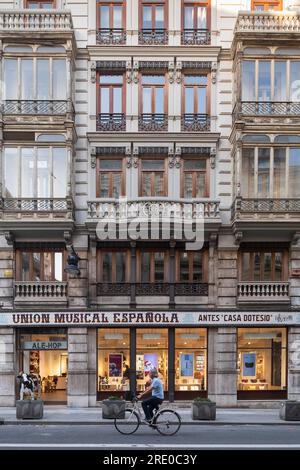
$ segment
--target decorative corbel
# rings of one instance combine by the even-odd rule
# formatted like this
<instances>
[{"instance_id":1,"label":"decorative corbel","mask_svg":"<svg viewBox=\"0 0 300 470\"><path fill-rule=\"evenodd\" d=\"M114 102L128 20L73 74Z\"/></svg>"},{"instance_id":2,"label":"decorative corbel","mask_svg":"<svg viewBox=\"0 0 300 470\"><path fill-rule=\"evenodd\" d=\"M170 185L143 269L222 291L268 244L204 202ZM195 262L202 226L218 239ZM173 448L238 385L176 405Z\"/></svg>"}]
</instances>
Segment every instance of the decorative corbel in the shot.
<instances>
[{"instance_id":1,"label":"decorative corbel","mask_svg":"<svg viewBox=\"0 0 300 470\"><path fill-rule=\"evenodd\" d=\"M215 169L216 163L216 148L211 148L210 153L210 165L211 169Z\"/></svg>"},{"instance_id":2,"label":"decorative corbel","mask_svg":"<svg viewBox=\"0 0 300 470\"><path fill-rule=\"evenodd\" d=\"M72 243L72 235L70 231L64 231L63 234L64 239L67 249L69 249L71 247Z\"/></svg>"},{"instance_id":3,"label":"decorative corbel","mask_svg":"<svg viewBox=\"0 0 300 470\"><path fill-rule=\"evenodd\" d=\"M91 64L91 83L96 83L96 63L94 60Z\"/></svg>"},{"instance_id":4,"label":"decorative corbel","mask_svg":"<svg viewBox=\"0 0 300 470\"><path fill-rule=\"evenodd\" d=\"M138 159L139 151L138 147L133 147L133 149L132 150L131 146L126 148L127 162L127 168L137 168L138 166Z\"/></svg>"},{"instance_id":5,"label":"decorative corbel","mask_svg":"<svg viewBox=\"0 0 300 470\"><path fill-rule=\"evenodd\" d=\"M211 78L212 84L215 84L217 81L217 63L215 62L213 62L211 68Z\"/></svg>"},{"instance_id":6,"label":"decorative corbel","mask_svg":"<svg viewBox=\"0 0 300 470\"><path fill-rule=\"evenodd\" d=\"M8 245L11 246L14 244L14 235L13 233L9 231L5 231L4 234L6 240Z\"/></svg>"},{"instance_id":7,"label":"decorative corbel","mask_svg":"<svg viewBox=\"0 0 300 470\"><path fill-rule=\"evenodd\" d=\"M241 242L243 237L243 232L241 231L237 231L234 233L235 239L235 243L236 245L240 245Z\"/></svg>"},{"instance_id":8,"label":"decorative corbel","mask_svg":"<svg viewBox=\"0 0 300 470\"><path fill-rule=\"evenodd\" d=\"M126 81L128 84L132 83L132 61L130 60L126 62Z\"/></svg>"},{"instance_id":9,"label":"decorative corbel","mask_svg":"<svg viewBox=\"0 0 300 470\"><path fill-rule=\"evenodd\" d=\"M95 147L91 147L91 153L90 151L91 161L91 168L94 169L96 168L96 149Z\"/></svg>"},{"instance_id":10,"label":"decorative corbel","mask_svg":"<svg viewBox=\"0 0 300 470\"><path fill-rule=\"evenodd\" d=\"M182 62L178 61L176 63L176 70L175 74L176 78L176 83L179 84L181 83L182 79Z\"/></svg>"},{"instance_id":11,"label":"decorative corbel","mask_svg":"<svg viewBox=\"0 0 300 470\"><path fill-rule=\"evenodd\" d=\"M299 246L300 238L300 232L295 232L293 235L291 244L293 245L291 246Z\"/></svg>"},{"instance_id":12,"label":"decorative corbel","mask_svg":"<svg viewBox=\"0 0 300 470\"><path fill-rule=\"evenodd\" d=\"M133 83L137 84L139 81L139 63L138 61L134 61L133 63L132 72L132 79Z\"/></svg>"},{"instance_id":13,"label":"decorative corbel","mask_svg":"<svg viewBox=\"0 0 300 470\"><path fill-rule=\"evenodd\" d=\"M214 252L217 245L217 241L218 235L217 233L211 233L209 236L209 258L213 258L214 256Z\"/></svg>"},{"instance_id":14,"label":"decorative corbel","mask_svg":"<svg viewBox=\"0 0 300 470\"><path fill-rule=\"evenodd\" d=\"M175 152L173 146L170 146L169 149L168 153L169 155L169 167L170 169L175 168L180 168L181 164L181 148L179 147L175 147Z\"/></svg>"},{"instance_id":15,"label":"decorative corbel","mask_svg":"<svg viewBox=\"0 0 300 470\"><path fill-rule=\"evenodd\" d=\"M170 63L169 61L168 71L169 79L169 83L172 84L174 83L174 77L175 65L173 61L171 61Z\"/></svg>"}]
</instances>

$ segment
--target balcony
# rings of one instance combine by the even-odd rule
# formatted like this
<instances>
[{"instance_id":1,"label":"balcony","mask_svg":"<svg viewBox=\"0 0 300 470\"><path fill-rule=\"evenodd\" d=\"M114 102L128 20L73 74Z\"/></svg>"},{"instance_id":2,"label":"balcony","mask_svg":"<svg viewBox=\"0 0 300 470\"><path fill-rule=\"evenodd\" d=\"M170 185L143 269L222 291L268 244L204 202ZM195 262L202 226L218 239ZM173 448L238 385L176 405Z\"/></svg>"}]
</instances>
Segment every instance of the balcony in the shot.
<instances>
[{"instance_id":1,"label":"balcony","mask_svg":"<svg viewBox=\"0 0 300 470\"><path fill-rule=\"evenodd\" d=\"M165 29L141 29L138 34L139 44L142 45L164 45L168 44L168 31Z\"/></svg>"},{"instance_id":2,"label":"balcony","mask_svg":"<svg viewBox=\"0 0 300 470\"><path fill-rule=\"evenodd\" d=\"M59 282L50 282L14 282L14 299L15 305L21 306L22 305L34 305L34 304L38 307L41 305L67 305L67 283Z\"/></svg>"},{"instance_id":3,"label":"balcony","mask_svg":"<svg viewBox=\"0 0 300 470\"><path fill-rule=\"evenodd\" d=\"M202 132L209 131L210 129L210 117L206 114L184 114L181 121L181 131L184 132Z\"/></svg>"},{"instance_id":4,"label":"balcony","mask_svg":"<svg viewBox=\"0 0 300 470\"><path fill-rule=\"evenodd\" d=\"M290 303L289 290L289 282L239 282L238 285L238 289L237 300L238 304L258 304L265 303L288 304Z\"/></svg>"},{"instance_id":5,"label":"balcony","mask_svg":"<svg viewBox=\"0 0 300 470\"><path fill-rule=\"evenodd\" d=\"M164 132L168 131L168 116L165 114L141 114L139 117L138 125L139 129L139 131L148 132Z\"/></svg>"},{"instance_id":6,"label":"balcony","mask_svg":"<svg viewBox=\"0 0 300 470\"><path fill-rule=\"evenodd\" d=\"M1 33L6 32L18 33L23 32L29 33L32 32L62 32L66 31L69 32L73 30L72 16L70 11L62 10L31 10L25 9L27 10L4 10L0 11L0 29Z\"/></svg>"},{"instance_id":7,"label":"balcony","mask_svg":"<svg viewBox=\"0 0 300 470\"><path fill-rule=\"evenodd\" d=\"M236 23L234 31L234 35L243 36L247 40L260 34L264 39L269 40L268 34L279 35L283 33L287 33L295 35L300 33L300 15L296 13L282 12L258 12L240 11Z\"/></svg>"},{"instance_id":8,"label":"balcony","mask_svg":"<svg viewBox=\"0 0 300 470\"><path fill-rule=\"evenodd\" d=\"M181 43L184 45L209 45L211 41L211 34L209 30L205 29L184 29L181 34Z\"/></svg>"},{"instance_id":9,"label":"balcony","mask_svg":"<svg viewBox=\"0 0 300 470\"><path fill-rule=\"evenodd\" d=\"M6 100L2 102L1 108L1 112L6 115L49 115L47 116L56 115L65 115L69 112L74 119L74 108L72 102L68 100Z\"/></svg>"},{"instance_id":10,"label":"balcony","mask_svg":"<svg viewBox=\"0 0 300 470\"><path fill-rule=\"evenodd\" d=\"M102 45L122 45L126 44L126 30L114 28L106 29L103 28L98 30L96 34L96 38L97 44Z\"/></svg>"},{"instance_id":11,"label":"balcony","mask_svg":"<svg viewBox=\"0 0 300 470\"><path fill-rule=\"evenodd\" d=\"M245 198L237 197L234 202L231 209L232 213L232 220L234 221L238 220L247 221L254 223L258 221L279 221L283 222L294 221L300 221L300 198L285 198L280 199L266 198Z\"/></svg>"},{"instance_id":12,"label":"balcony","mask_svg":"<svg viewBox=\"0 0 300 470\"><path fill-rule=\"evenodd\" d=\"M244 117L248 117L255 118L263 116L274 117L279 117L283 118L290 117L296 117L300 118L300 102L279 102L271 101L267 102L247 101L236 103L234 108L233 115L234 121L240 120Z\"/></svg>"},{"instance_id":13,"label":"balcony","mask_svg":"<svg viewBox=\"0 0 300 470\"><path fill-rule=\"evenodd\" d=\"M98 115L97 120L97 131L106 132L117 132L126 131L126 119L124 114L122 113L113 113L109 114L103 113Z\"/></svg>"}]
</instances>

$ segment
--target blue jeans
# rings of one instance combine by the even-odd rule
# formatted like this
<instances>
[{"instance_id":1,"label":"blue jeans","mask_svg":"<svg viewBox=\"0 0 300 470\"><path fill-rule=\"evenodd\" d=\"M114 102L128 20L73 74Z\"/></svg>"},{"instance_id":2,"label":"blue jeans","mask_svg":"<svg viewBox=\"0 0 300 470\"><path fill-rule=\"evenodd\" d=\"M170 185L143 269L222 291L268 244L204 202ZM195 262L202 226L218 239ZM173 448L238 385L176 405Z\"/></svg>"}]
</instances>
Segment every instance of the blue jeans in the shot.
<instances>
[{"instance_id":1,"label":"blue jeans","mask_svg":"<svg viewBox=\"0 0 300 470\"><path fill-rule=\"evenodd\" d=\"M159 406L163 401L163 400L157 397L153 396L152 397L142 402L142 407L144 411L146 420L149 421L151 421L153 417L153 410Z\"/></svg>"}]
</instances>

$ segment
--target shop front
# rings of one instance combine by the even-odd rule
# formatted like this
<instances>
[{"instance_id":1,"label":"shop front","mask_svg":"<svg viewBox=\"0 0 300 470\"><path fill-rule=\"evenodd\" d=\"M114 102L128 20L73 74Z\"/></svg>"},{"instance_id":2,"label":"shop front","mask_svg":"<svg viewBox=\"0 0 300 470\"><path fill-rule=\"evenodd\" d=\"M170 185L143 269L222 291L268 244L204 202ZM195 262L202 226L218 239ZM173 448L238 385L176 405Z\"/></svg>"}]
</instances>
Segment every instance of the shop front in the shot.
<instances>
[{"instance_id":1,"label":"shop front","mask_svg":"<svg viewBox=\"0 0 300 470\"><path fill-rule=\"evenodd\" d=\"M54 404L63 404L67 403L67 386L68 364L68 353L67 330L64 328L53 329L49 328L26 329L17 330L18 369L31 375L36 385L35 390L35 395L40 397L45 403Z\"/></svg>"}]
</instances>

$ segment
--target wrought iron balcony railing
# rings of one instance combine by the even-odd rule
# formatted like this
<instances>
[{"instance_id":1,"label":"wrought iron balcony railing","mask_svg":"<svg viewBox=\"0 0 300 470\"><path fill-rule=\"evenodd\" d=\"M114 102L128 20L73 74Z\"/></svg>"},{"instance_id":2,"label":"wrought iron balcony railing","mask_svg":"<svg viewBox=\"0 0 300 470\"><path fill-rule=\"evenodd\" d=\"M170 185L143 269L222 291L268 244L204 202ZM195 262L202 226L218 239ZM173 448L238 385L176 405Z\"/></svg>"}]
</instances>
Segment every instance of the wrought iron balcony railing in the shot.
<instances>
[{"instance_id":1,"label":"wrought iron balcony railing","mask_svg":"<svg viewBox=\"0 0 300 470\"><path fill-rule=\"evenodd\" d=\"M71 198L4 198L0 200L0 209L4 211L11 212L62 212L73 211L73 204Z\"/></svg>"},{"instance_id":2,"label":"wrought iron balcony railing","mask_svg":"<svg viewBox=\"0 0 300 470\"><path fill-rule=\"evenodd\" d=\"M181 125L181 129L182 131L191 132L198 132L209 131L210 129L210 117L206 114L185 114L182 116Z\"/></svg>"},{"instance_id":3,"label":"wrought iron balcony railing","mask_svg":"<svg viewBox=\"0 0 300 470\"><path fill-rule=\"evenodd\" d=\"M173 200L154 198L139 198L136 200L128 200L125 205L117 200L109 199L108 200L102 199L92 201L88 201L88 212L87 219L88 221L106 218L110 218L118 220L126 217L129 221L138 217L146 219L156 217L160 220L170 220L175 217L177 220L189 217L195 219L202 216L208 220L218 221L220 217L220 209L219 211L220 202L213 200L190 199Z\"/></svg>"},{"instance_id":4,"label":"wrought iron balcony railing","mask_svg":"<svg viewBox=\"0 0 300 470\"><path fill-rule=\"evenodd\" d=\"M170 296L171 291L172 289L175 296L208 296L208 284L206 283L155 283L124 283L119 282L115 283L97 283L97 295L102 296L130 296L132 293L132 286L134 289L134 296Z\"/></svg>"},{"instance_id":5,"label":"wrought iron balcony railing","mask_svg":"<svg viewBox=\"0 0 300 470\"><path fill-rule=\"evenodd\" d=\"M64 100L4 100L1 106L1 110L3 114L14 115L22 114L23 115L63 115L67 113L74 113L74 109L73 105L70 101Z\"/></svg>"},{"instance_id":6,"label":"wrought iron balcony railing","mask_svg":"<svg viewBox=\"0 0 300 470\"><path fill-rule=\"evenodd\" d=\"M260 33L265 35L269 33L275 33L279 34L284 32L289 33L300 33L300 17L299 13L285 12L253 12L245 11L243 12L239 12L236 23L234 33L239 34L244 33L245 37L252 32L256 34ZM269 36L265 36L267 40Z\"/></svg>"},{"instance_id":7,"label":"wrought iron balcony railing","mask_svg":"<svg viewBox=\"0 0 300 470\"><path fill-rule=\"evenodd\" d=\"M182 44L187 45L206 45L210 44L211 38L211 34L209 30L205 29L183 29L185 30L181 32L181 40Z\"/></svg>"},{"instance_id":8,"label":"wrought iron balcony railing","mask_svg":"<svg viewBox=\"0 0 300 470\"><path fill-rule=\"evenodd\" d=\"M167 131L168 129L168 116L165 114L141 114L139 117L139 123L138 123L140 132L141 131L148 132Z\"/></svg>"},{"instance_id":9,"label":"wrought iron balcony railing","mask_svg":"<svg viewBox=\"0 0 300 470\"><path fill-rule=\"evenodd\" d=\"M291 116L300 116L300 101L289 102L267 101L252 101L254 102L247 101L243 101L236 104L233 112L234 120L240 119L244 116L284 116L282 117Z\"/></svg>"},{"instance_id":10,"label":"wrought iron balcony railing","mask_svg":"<svg viewBox=\"0 0 300 470\"><path fill-rule=\"evenodd\" d=\"M250 219L256 221L262 219L283 219L287 220L296 218L300 219L300 198L248 198L237 197L233 203L231 209L232 220L241 219Z\"/></svg>"},{"instance_id":11,"label":"wrought iron balcony railing","mask_svg":"<svg viewBox=\"0 0 300 470\"><path fill-rule=\"evenodd\" d=\"M0 31L29 32L33 32L70 31L73 29L72 16L70 11L53 9L49 10L33 10L25 9L23 10L4 10L0 11Z\"/></svg>"},{"instance_id":12,"label":"wrought iron balcony railing","mask_svg":"<svg viewBox=\"0 0 300 470\"><path fill-rule=\"evenodd\" d=\"M168 43L168 31L165 29L143 29L139 31L138 36L139 40L139 44L146 45L164 45Z\"/></svg>"},{"instance_id":13,"label":"wrought iron balcony railing","mask_svg":"<svg viewBox=\"0 0 300 470\"><path fill-rule=\"evenodd\" d=\"M238 285L238 298L237 296L238 303L256 303L265 302L288 303L290 302L289 289L289 282L239 282Z\"/></svg>"},{"instance_id":14,"label":"wrought iron balcony railing","mask_svg":"<svg viewBox=\"0 0 300 470\"><path fill-rule=\"evenodd\" d=\"M111 132L114 131L112 132L118 131L116 132L126 131L126 119L124 113L117 113L105 114L103 113L98 115L97 120L97 131Z\"/></svg>"},{"instance_id":15,"label":"wrought iron balcony railing","mask_svg":"<svg viewBox=\"0 0 300 470\"><path fill-rule=\"evenodd\" d=\"M14 294L16 303L27 302L55 302L67 302L67 283L61 282L14 282Z\"/></svg>"},{"instance_id":16,"label":"wrought iron balcony railing","mask_svg":"<svg viewBox=\"0 0 300 470\"><path fill-rule=\"evenodd\" d=\"M123 29L112 28L108 28L108 29L103 28L98 30L96 34L97 44L104 45L124 45L126 42L126 31Z\"/></svg>"}]
</instances>

